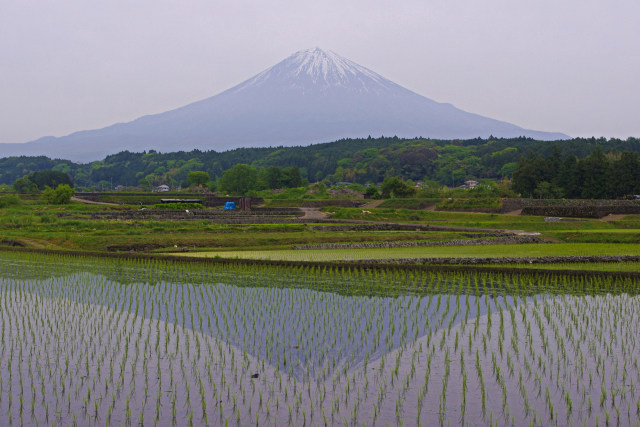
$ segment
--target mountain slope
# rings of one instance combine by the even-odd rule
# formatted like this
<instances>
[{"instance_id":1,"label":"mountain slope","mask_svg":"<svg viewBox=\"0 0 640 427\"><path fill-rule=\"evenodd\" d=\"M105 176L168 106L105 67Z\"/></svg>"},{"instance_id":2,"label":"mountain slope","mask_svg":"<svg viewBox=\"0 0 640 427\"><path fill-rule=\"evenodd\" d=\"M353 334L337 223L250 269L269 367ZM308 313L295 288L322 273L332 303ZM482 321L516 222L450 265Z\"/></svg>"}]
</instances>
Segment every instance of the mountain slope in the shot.
<instances>
[{"instance_id":1,"label":"mountain slope","mask_svg":"<svg viewBox=\"0 0 640 427\"><path fill-rule=\"evenodd\" d=\"M462 111L449 104L438 103L408 90L361 66L332 52L314 48L297 53L239 85L210 98L164 113L142 117L129 123L116 124L99 130L84 131L58 138L49 137L25 144L0 144L0 156L19 154L40 154L83 161L95 160L124 150L137 151L147 150L170 151L198 149L220 151L239 147L281 145L302 145L344 138L389 135L404 137L420 136L444 139L486 137L492 134L497 137L526 136L543 140L568 138L562 134L526 130L514 125Z\"/></svg>"}]
</instances>

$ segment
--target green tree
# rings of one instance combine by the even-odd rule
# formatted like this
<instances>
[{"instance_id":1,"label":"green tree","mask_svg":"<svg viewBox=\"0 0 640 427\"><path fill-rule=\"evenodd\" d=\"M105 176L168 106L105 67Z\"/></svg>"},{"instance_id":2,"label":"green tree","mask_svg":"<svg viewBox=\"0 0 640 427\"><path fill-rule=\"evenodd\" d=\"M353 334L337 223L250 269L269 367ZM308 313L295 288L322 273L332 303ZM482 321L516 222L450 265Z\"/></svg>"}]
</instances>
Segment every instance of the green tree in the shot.
<instances>
[{"instance_id":1,"label":"green tree","mask_svg":"<svg viewBox=\"0 0 640 427\"><path fill-rule=\"evenodd\" d=\"M579 176L578 161L575 155L569 155L564 161L561 169L558 175L558 184L563 190L563 197L570 198L578 198L581 194L581 190L579 181L580 177Z\"/></svg>"},{"instance_id":2,"label":"green tree","mask_svg":"<svg viewBox=\"0 0 640 427\"><path fill-rule=\"evenodd\" d=\"M365 192L365 198L374 199L378 199L380 198L380 194L377 187L373 185L370 185L372 186L366 188Z\"/></svg>"},{"instance_id":3,"label":"green tree","mask_svg":"<svg viewBox=\"0 0 640 427\"><path fill-rule=\"evenodd\" d=\"M538 198L543 199L549 199L560 198L562 195L562 190L556 186L546 181L544 181L539 183L534 191L534 195Z\"/></svg>"},{"instance_id":4,"label":"green tree","mask_svg":"<svg viewBox=\"0 0 640 427\"><path fill-rule=\"evenodd\" d=\"M381 192L383 198L387 198L391 197L396 198L404 198L409 197L415 194L416 190L412 186L405 182L402 178L396 177L390 177L385 179L382 185Z\"/></svg>"},{"instance_id":5,"label":"green tree","mask_svg":"<svg viewBox=\"0 0 640 427\"><path fill-rule=\"evenodd\" d=\"M532 154L527 158L522 157L518 163L517 167L513 174L513 190L525 197L532 197L539 183L545 181L550 182L551 180L548 173L547 162L540 156L535 156Z\"/></svg>"},{"instance_id":6,"label":"green tree","mask_svg":"<svg viewBox=\"0 0 640 427\"><path fill-rule=\"evenodd\" d=\"M15 191L21 193L25 193L36 192L38 189L37 185L31 181L28 177L25 176L16 180L13 184Z\"/></svg>"},{"instance_id":7,"label":"green tree","mask_svg":"<svg viewBox=\"0 0 640 427\"><path fill-rule=\"evenodd\" d=\"M344 180L345 178L345 172L343 167L342 166L338 166L335 170L334 174L330 178L335 182L340 182Z\"/></svg>"},{"instance_id":8,"label":"green tree","mask_svg":"<svg viewBox=\"0 0 640 427\"><path fill-rule=\"evenodd\" d=\"M272 189L282 188L281 186L283 174L281 169L276 166L269 166L269 167L261 169L260 174L260 179L265 188Z\"/></svg>"},{"instance_id":9,"label":"green tree","mask_svg":"<svg viewBox=\"0 0 640 427\"><path fill-rule=\"evenodd\" d=\"M223 173L217 183L218 188L223 192L238 195L245 195L250 191L255 189L258 179L258 173L254 168L247 164L237 164Z\"/></svg>"},{"instance_id":10,"label":"green tree","mask_svg":"<svg viewBox=\"0 0 640 427\"><path fill-rule=\"evenodd\" d=\"M146 175L145 179L149 184L151 186L158 186L164 183L162 177L160 177L153 173Z\"/></svg>"},{"instance_id":11,"label":"green tree","mask_svg":"<svg viewBox=\"0 0 640 427\"><path fill-rule=\"evenodd\" d=\"M45 170L43 171L34 172L28 175L29 180L37 185L39 190L44 190L46 186L50 187L55 188L59 185L64 184L69 185L71 188L73 185L72 180L68 174L63 172L52 170Z\"/></svg>"},{"instance_id":12,"label":"green tree","mask_svg":"<svg viewBox=\"0 0 640 427\"><path fill-rule=\"evenodd\" d=\"M617 197L626 196L636 194L640 194L640 157L637 153L629 152L623 152L620 158L614 162L612 173L612 187Z\"/></svg>"},{"instance_id":13,"label":"green tree","mask_svg":"<svg viewBox=\"0 0 640 427\"><path fill-rule=\"evenodd\" d=\"M148 178L144 177L138 180L138 185L143 188L148 190L151 191L152 185L147 179Z\"/></svg>"},{"instance_id":14,"label":"green tree","mask_svg":"<svg viewBox=\"0 0 640 427\"><path fill-rule=\"evenodd\" d=\"M289 166L291 167L286 167L282 169L283 176L283 182L286 187L291 188L299 187L303 185L303 180L299 168L295 166Z\"/></svg>"},{"instance_id":15,"label":"green tree","mask_svg":"<svg viewBox=\"0 0 640 427\"><path fill-rule=\"evenodd\" d=\"M204 171L192 171L188 173L188 181L193 185L200 187L204 185L209 181L210 177L208 173Z\"/></svg>"},{"instance_id":16,"label":"green tree","mask_svg":"<svg viewBox=\"0 0 640 427\"><path fill-rule=\"evenodd\" d=\"M498 173L498 176L503 177L509 177L513 176L514 173L517 168L518 164L517 162L508 162L510 163L505 163L500 169Z\"/></svg>"},{"instance_id":17,"label":"green tree","mask_svg":"<svg viewBox=\"0 0 640 427\"><path fill-rule=\"evenodd\" d=\"M588 156L579 162L579 169L581 174L582 198L604 199L610 197L609 185L610 183L610 164L600 147L598 147Z\"/></svg>"},{"instance_id":18,"label":"green tree","mask_svg":"<svg viewBox=\"0 0 640 427\"><path fill-rule=\"evenodd\" d=\"M73 196L74 192L73 188L66 184L62 184L57 186L55 190L48 186L46 186L42 194L45 199L48 203L53 204L68 204Z\"/></svg>"}]
</instances>

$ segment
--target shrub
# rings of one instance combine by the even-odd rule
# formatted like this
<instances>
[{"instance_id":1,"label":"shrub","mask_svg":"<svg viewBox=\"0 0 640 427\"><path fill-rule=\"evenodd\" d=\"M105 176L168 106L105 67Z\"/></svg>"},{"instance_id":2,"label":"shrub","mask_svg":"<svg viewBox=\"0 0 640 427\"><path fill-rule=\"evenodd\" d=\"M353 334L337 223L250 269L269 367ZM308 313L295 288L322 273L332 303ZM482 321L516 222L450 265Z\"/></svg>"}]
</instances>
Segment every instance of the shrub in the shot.
<instances>
[{"instance_id":1,"label":"shrub","mask_svg":"<svg viewBox=\"0 0 640 427\"><path fill-rule=\"evenodd\" d=\"M38 189L37 185L31 181L28 177L23 177L16 180L13 184L14 190L21 193L27 193L36 192Z\"/></svg>"},{"instance_id":2,"label":"shrub","mask_svg":"<svg viewBox=\"0 0 640 427\"><path fill-rule=\"evenodd\" d=\"M73 184L71 178L69 175L63 172L52 170L44 170L42 171L33 172L27 176L28 180L37 185L39 190L44 190L48 186L55 188L61 185L67 185L72 188Z\"/></svg>"},{"instance_id":3,"label":"shrub","mask_svg":"<svg viewBox=\"0 0 640 427\"><path fill-rule=\"evenodd\" d=\"M18 224L22 226L30 226L36 223L38 218L33 215L21 215L18 220Z\"/></svg>"},{"instance_id":4,"label":"shrub","mask_svg":"<svg viewBox=\"0 0 640 427\"><path fill-rule=\"evenodd\" d=\"M74 191L68 184L62 184L57 186L55 190L48 186L46 186L42 194L45 199L48 203L53 204L68 204L70 201Z\"/></svg>"},{"instance_id":5,"label":"shrub","mask_svg":"<svg viewBox=\"0 0 640 427\"><path fill-rule=\"evenodd\" d=\"M374 199L379 199L381 196L376 186L371 186L365 189L365 195L367 198Z\"/></svg>"},{"instance_id":6,"label":"shrub","mask_svg":"<svg viewBox=\"0 0 640 427\"><path fill-rule=\"evenodd\" d=\"M47 214L40 217L40 219L41 223L45 224L49 224L56 223L58 219L56 215L52 214Z\"/></svg>"},{"instance_id":7,"label":"shrub","mask_svg":"<svg viewBox=\"0 0 640 427\"><path fill-rule=\"evenodd\" d=\"M18 205L20 204L20 200L18 196L14 194L10 194L6 195L0 196L0 208L5 208L11 206Z\"/></svg>"},{"instance_id":8,"label":"shrub","mask_svg":"<svg viewBox=\"0 0 640 427\"><path fill-rule=\"evenodd\" d=\"M389 177L384 180L382 185L381 192L383 198L387 198L391 197L396 198L406 198L411 196L415 194L416 190L409 184L402 179L398 177Z\"/></svg>"}]
</instances>

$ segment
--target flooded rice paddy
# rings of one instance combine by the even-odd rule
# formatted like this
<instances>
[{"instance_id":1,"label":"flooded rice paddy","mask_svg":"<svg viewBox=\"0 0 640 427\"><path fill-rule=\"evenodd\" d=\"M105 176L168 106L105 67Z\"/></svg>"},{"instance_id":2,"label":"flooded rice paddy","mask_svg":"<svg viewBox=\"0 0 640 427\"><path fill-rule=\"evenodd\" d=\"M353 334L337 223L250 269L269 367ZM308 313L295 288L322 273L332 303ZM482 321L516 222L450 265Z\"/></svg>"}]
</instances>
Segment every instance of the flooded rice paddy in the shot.
<instances>
[{"instance_id":1,"label":"flooded rice paddy","mask_svg":"<svg viewBox=\"0 0 640 427\"><path fill-rule=\"evenodd\" d=\"M381 425L639 425L640 401L638 354L640 300L636 293L638 286L632 279L514 276L393 271L339 271L310 268L204 265L2 253L0 260L0 425L9 425Z\"/></svg>"}]
</instances>

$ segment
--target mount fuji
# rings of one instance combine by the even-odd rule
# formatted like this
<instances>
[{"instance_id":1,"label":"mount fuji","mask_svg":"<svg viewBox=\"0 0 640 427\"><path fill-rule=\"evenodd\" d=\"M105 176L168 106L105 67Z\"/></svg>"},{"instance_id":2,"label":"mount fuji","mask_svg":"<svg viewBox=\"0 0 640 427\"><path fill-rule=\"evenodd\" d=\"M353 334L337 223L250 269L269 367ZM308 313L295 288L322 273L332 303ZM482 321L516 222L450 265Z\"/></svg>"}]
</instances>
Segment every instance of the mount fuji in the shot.
<instances>
[{"instance_id":1,"label":"mount fuji","mask_svg":"<svg viewBox=\"0 0 640 427\"><path fill-rule=\"evenodd\" d=\"M439 103L413 92L331 51L314 48L298 52L250 79L215 96L164 113L145 116L127 123L114 124L105 128L78 132L62 137L45 137L32 142L17 144L0 144L0 157L15 155L44 155L78 161L93 161L124 150L137 151L153 149L161 152L198 149L220 151L243 147L304 145L341 139L383 135L405 137L420 136L441 139L467 139L492 135L498 137L513 137L524 136L544 140L567 139L568 135L523 129L515 125L466 112L445 103Z\"/></svg>"}]
</instances>

